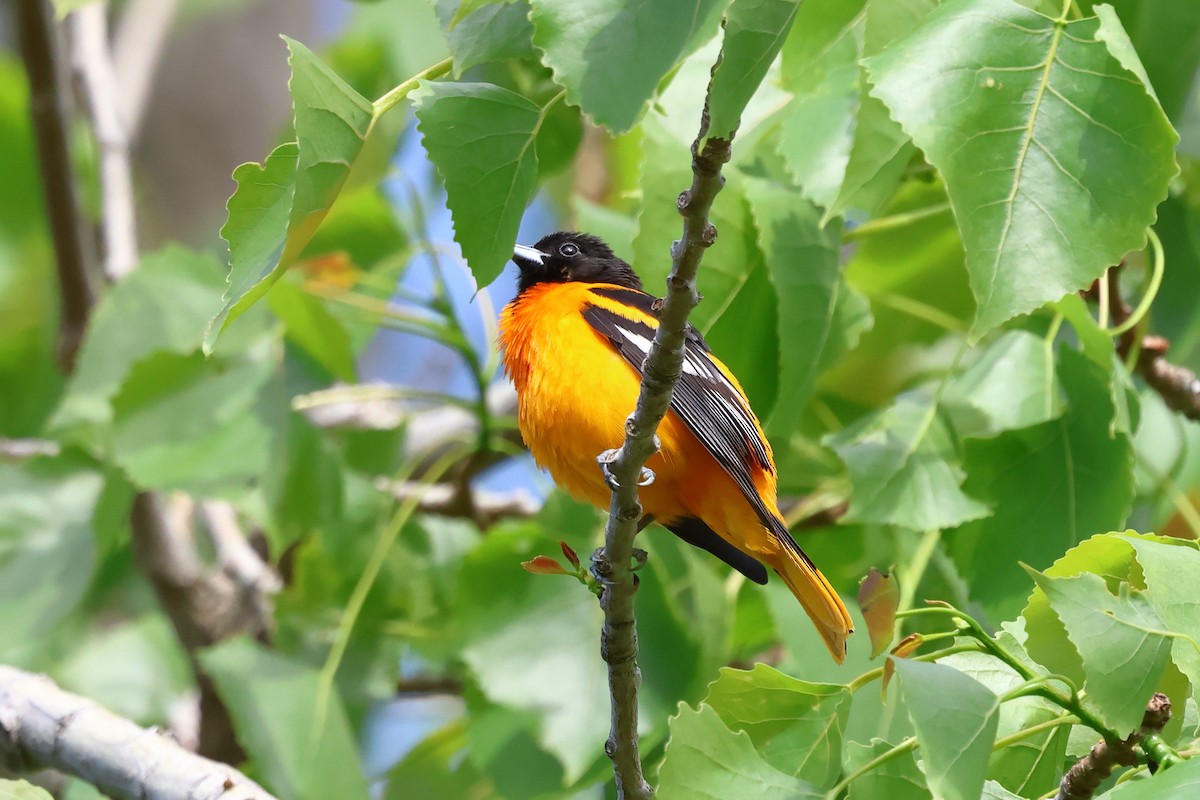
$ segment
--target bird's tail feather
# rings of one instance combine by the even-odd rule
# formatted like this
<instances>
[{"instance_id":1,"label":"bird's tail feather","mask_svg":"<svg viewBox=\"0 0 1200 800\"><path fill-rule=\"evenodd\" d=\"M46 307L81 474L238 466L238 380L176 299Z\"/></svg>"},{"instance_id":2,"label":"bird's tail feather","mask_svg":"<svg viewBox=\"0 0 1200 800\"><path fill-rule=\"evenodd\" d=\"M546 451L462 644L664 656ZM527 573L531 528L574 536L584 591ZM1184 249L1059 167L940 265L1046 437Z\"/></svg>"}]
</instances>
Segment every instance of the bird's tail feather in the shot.
<instances>
[{"instance_id":1,"label":"bird's tail feather","mask_svg":"<svg viewBox=\"0 0 1200 800\"><path fill-rule=\"evenodd\" d=\"M788 546L783 547L771 565L798 600L812 620L835 661L840 664L846 656L847 637L853 632L853 624L848 611L837 593L823 575L794 542L788 542Z\"/></svg>"}]
</instances>

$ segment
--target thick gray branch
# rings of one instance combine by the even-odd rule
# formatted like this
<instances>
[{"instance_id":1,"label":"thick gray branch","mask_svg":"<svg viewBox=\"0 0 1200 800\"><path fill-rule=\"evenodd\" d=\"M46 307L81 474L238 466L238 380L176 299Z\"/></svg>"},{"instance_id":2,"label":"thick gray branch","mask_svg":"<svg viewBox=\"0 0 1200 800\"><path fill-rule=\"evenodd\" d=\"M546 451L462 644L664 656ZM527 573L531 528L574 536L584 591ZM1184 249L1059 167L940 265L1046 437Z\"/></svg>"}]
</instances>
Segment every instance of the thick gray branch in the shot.
<instances>
[{"instance_id":1,"label":"thick gray branch","mask_svg":"<svg viewBox=\"0 0 1200 800\"><path fill-rule=\"evenodd\" d=\"M672 248L672 265L659 327L643 367L643 378L636 409L626 423L626 441L605 469L618 487L613 491L603 550L594 557L594 570L604 586L601 603L605 616L602 638L602 654L608 666L612 718L606 752L613 761L618 797L629 800L649 799L654 793L642 774L638 745L638 690L641 675L637 663L637 634L632 602L638 581L632 570L633 544L642 514L637 487L645 462L657 449L655 433L669 407L671 396L682 369L687 318L699 301L695 280L702 254L716 239L716 230L707 219L713 200L725 182L720 169L730 158L731 140L707 138L708 118L706 107L692 152L693 183L678 199L677 207L684 220L683 236Z\"/></svg>"},{"instance_id":2,"label":"thick gray branch","mask_svg":"<svg viewBox=\"0 0 1200 800\"><path fill-rule=\"evenodd\" d=\"M235 769L188 752L163 733L142 728L87 699L63 691L48 678L0 665L0 764L18 773L46 767L78 776L116 800L274 800L272 796Z\"/></svg>"}]
</instances>

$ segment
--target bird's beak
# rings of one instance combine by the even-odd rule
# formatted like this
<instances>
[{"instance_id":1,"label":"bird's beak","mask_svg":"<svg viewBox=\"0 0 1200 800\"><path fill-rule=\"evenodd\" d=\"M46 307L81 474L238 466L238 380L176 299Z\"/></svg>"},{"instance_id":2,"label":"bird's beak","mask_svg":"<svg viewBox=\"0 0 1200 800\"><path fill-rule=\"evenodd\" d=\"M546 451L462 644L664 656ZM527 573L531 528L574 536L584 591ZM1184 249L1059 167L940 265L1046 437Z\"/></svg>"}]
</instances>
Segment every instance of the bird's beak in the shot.
<instances>
[{"instance_id":1,"label":"bird's beak","mask_svg":"<svg viewBox=\"0 0 1200 800\"><path fill-rule=\"evenodd\" d=\"M514 249L513 261L521 268L532 265L542 265L549 254L544 253L536 248L519 244L515 244Z\"/></svg>"}]
</instances>

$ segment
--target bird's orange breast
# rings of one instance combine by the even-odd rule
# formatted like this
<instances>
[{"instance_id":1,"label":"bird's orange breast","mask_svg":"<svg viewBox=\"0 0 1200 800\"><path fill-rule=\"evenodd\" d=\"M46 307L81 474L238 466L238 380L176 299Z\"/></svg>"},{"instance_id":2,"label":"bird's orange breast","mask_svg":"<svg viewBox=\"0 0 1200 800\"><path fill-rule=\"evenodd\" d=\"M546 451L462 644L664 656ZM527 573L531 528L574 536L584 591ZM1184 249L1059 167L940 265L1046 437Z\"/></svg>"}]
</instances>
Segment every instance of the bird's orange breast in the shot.
<instances>
[{"instance_id":1,"label":"bird's orange breast","mask_svg":"<svg viewBox=\"0 0 1200 800\"><path fill-rule=\"evenodd\" d=\"M538 464L549 471L556 482L576 497L607 509L610 493L595 459L602 452L622 446L625 420L635 406L640 387L640 376L580 315L588 304L614 305L590 292L591 284L572 282L535 285L504 309L500 322L500 338L505 366L519 393L519 430ZM656 475L654 482L639 493L645 512L665 523L684 516L700 516L721 533L746 526L762 527L730 478L672 410L657 430L662 447L646 464ZM621 314L657 327L657 321L636 309L618 306ZM758 476L773 506L775 489L773 475Z\"/></svg>"}]
</instances>

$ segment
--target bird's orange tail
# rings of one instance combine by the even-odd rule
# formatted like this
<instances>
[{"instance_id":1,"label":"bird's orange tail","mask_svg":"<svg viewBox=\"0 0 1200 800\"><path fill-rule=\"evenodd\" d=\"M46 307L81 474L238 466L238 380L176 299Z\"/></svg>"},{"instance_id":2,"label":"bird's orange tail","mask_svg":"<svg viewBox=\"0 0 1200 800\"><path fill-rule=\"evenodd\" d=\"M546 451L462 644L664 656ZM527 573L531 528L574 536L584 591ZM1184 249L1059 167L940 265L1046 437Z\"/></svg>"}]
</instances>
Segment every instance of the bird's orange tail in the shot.
<instances>
[{"instance_id":1,"label":"bird's orange tail","mask_svg":"<svg viewBox=\"0 0 1200 800\"><path fill-rule=\"evenodd\" d=\"M848 634L853 633L853 623L847 610L837 593L824 576L794 543L789 542L772 561L771 565L798 600L812 620L835 661L840 664L845 659Z\"/></svg>"}]
</instances>

